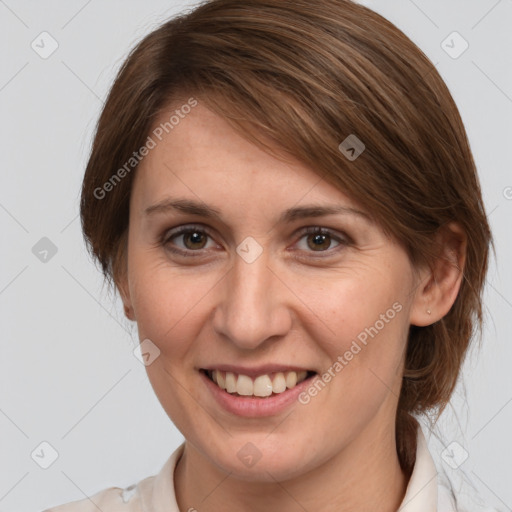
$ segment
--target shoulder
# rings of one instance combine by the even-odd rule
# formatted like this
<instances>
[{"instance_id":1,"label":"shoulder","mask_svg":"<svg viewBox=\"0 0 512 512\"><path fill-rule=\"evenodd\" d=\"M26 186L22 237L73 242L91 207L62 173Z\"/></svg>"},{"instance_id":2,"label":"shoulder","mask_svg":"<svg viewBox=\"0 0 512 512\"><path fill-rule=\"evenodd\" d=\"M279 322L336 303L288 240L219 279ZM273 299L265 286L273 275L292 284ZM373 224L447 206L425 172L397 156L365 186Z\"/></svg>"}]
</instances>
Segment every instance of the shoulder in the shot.
<instances>
[{"instance_id":1,"label":"shoulder","mask_svg":"<svg viewBox=\"0 0 512 512\"><path fill-rule=\"evenodd\" d=\"M126 488L112 487L102 490L91 496L44 510L43 512L98 512L98 509L102 512L154 512L159 509L168 512L179 512L176 500L173 479L175 467L184 449L184 442L172 454L167 460L157 475L150 476Z\"/></svg>"},{"instance_id":2,"label":"shoulder","mask_svg":"<svg viewBox=\"0 0 512 512\"><path fill-rule=\"evenodd\" d=\"M143 505L152 494L155 476L150 476L136 484L131 485L125 489L117 487L113 487L102 490L87 498L60 505L45 510L42 512L98 512L99 509L103 512L139 512L144 510Z\"/></svg>"}]
</instances>

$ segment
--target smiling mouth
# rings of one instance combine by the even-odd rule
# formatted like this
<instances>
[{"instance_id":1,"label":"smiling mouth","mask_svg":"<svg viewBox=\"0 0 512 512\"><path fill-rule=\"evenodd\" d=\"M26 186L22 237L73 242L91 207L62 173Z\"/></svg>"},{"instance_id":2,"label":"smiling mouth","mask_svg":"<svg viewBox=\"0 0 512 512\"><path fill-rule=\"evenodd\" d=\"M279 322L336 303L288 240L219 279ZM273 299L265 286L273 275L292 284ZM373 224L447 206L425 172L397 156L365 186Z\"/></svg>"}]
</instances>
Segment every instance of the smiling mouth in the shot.
<instances>
[{"instance_id":1,"label":"smiling mouth","mask_svg":"<svg viewBox=\"0 0 512 512\"><path fill-rule=\"evenodd\" d=\"M260 375L254 378L241 374L216 370L208 370L202 369L201 371L213 382L220 388L232 395L237 396L266 398L267 397L275 396L293 388L305 380L317 374L313 371L290 371L267 374Z\"/></svg>"}]
</instances>

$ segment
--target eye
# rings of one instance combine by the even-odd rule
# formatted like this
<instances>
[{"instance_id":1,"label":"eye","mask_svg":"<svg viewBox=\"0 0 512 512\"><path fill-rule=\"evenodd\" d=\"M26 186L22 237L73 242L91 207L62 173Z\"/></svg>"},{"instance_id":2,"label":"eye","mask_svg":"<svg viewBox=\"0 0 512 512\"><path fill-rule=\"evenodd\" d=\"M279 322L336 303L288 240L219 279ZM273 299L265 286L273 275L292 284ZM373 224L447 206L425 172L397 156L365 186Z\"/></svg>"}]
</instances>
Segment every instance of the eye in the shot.
<instances>
[{"instance_id":1,"label":"eye","mask_svg":"<svg viewBox=\"0 0 512 512\"><path fill-rule=\"evenodd\" d=\"M208 249L208 239L211 238L207 231L201 226L188 225L186 226L181 226L173 230L165 232L162 242L163 245L169 250L176 253L190 255L190 252L198 252L203 249Z\"/></svg>"},{"instance_id":2,"label":"eye","mask_svg":"<svg viewBox=\"0 0 512 512\"><path fill-rule=\"evenodd\" d=\"M349 239L345 236L340 236L328 229L316 226L312 227L309 227L301 232L301 237L297 245L299 249L308 252L326 252L333 247L334 242L334 248L341 246L345 246L349 244Z\"/></svg>"},{"instance_id":3,"label":"eye","mask_svg":"<svg viewBox=\"0 0 512 512\"><path fill-rule=\"evenodd\" d=\"M213 241L212 237L204 227L199 225L184 225L164 232L161 243L168 250L174 253L185 256L200 256L202 250L215 248L218 245ZM346 235L337 233L329 229L316 226L304 228L299 234L299 240L295 245L299 251L331 254L350 244L352 240Z\"/></svg>"}]
</instances>

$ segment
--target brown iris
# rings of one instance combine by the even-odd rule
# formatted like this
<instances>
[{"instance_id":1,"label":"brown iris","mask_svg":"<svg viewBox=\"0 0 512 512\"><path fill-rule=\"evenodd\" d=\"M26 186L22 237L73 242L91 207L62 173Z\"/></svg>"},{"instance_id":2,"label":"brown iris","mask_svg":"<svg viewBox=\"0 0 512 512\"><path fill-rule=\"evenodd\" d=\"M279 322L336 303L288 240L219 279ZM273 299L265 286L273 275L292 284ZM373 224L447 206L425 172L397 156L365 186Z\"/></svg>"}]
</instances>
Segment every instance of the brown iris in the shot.
<instances>
[{"instance_id":1,"label":"brown iris","mask_svg":"<svg viewBox=\"0 0 512 512\"><path fill-rule=\"evenodd\" d=\"M191 231L183 234L185 246L189 249L202 249L206 242L206 238L205 234L198 231ZM187 240L191 240L191 245L187 244Z\"/></svg>"},{"instance_id":2,"label":"brown iris","mask_svg":"<svg viewBox=\"0 0 512 512\"><path fill-rule=\"evenodd\" d=\"M307 239L309 247L315 251L329 248L331 242L330 239L330 235L318 233L308 235Z\"/></svg>"}]
</instances>

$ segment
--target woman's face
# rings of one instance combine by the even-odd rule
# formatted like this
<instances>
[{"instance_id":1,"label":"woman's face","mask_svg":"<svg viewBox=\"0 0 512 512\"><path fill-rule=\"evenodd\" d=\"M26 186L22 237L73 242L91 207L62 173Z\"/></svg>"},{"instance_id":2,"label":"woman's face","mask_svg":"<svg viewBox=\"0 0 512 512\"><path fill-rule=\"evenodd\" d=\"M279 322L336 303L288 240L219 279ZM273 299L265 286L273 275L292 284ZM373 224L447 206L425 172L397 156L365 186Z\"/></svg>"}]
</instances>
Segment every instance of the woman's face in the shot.
<instances>
[{"instance_id":1,"label":"woman's face","mask_svg":"<svg viewBox=\"0 0 512 512\"><path fill-rule=\"evenodd\" d=\"M131 195L128 253L128 280L123 297L137 323L147 362L147 373L162 406L202 461L248 481L284 480L316 468L346 451L384 439L393 444L396 405L400 389L405 342L415 307L416 278L405 251L386 236L356 203L300 162L278 160L240 137L226 122L199 104L153 147L138 168ZM218 380L215 384L211 379L213 369ZM169 119L167 112L158 123Z\"/></svg>"}]
</instances>

